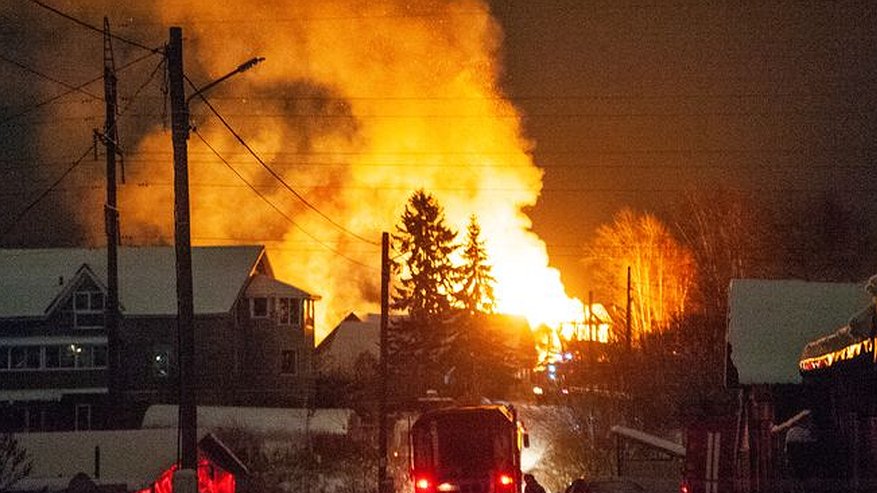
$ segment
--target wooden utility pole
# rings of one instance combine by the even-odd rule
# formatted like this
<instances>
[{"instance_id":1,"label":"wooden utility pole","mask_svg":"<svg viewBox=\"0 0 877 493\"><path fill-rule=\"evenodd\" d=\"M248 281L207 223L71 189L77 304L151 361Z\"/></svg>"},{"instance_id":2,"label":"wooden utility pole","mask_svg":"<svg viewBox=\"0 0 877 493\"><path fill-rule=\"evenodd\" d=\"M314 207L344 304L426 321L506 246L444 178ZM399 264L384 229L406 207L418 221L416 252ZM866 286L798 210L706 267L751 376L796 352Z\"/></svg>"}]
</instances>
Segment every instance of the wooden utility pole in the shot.
<instances>
[{"instance_id":1,"label":"wooden utility pole","mask_svg":"<svg viewBox=\"0 0 877 493\"><path fill-rule=\"evenodd\" d=\"M174 158L174 213L178 318L179 390L180 469L195 471L197 467L197 411L194 387L194 361L195 357L194 336L193 284L192 277L187 150L187 141L189 133L189 118L184 89L182 41L182 30L178 27L170 27L170 42L167 48L167 60L171 106L173 154Z\"/></svg>"},{"instance_id":2,"label":"wooden utility pole","mask_svg":"<svg viewBox=\"0 0 877 493\"><path fill-rule=\"evenodd\" d=\"M631 318L632 314L631 310L632 306L631 285L631 267L628 265L627 272L627 295L626 318L626 342L628 353L628 355L632 347Z\"/></svg>"},{"instance_id":3,"label":"wooden utility pole","mask_svg":"<svg viewBox=\"0 0 877 493\"><path fill-rule=\"evenodd\" d=\"M387 493L387 419L387 392L388 368L387 333L388 325L390 264L389 257L389 236L387 232L382 232L381 288L380 350L379 376L380 382L379 387L379 440L378 493Z\"/></svg>"},{"instance_id":4,"label":"wooden utility pole","mask_svg":"<svg viewBox=\"0 0 877 493\"><path fill-rule=\"evenodd\" d=\"M108 18L104 17L104 82L106 115L103 136L103 142L106 148L106 185L105 226L107 241L107 296L105 308L105 322L107 333L109 407L114 415L118 415L120 410L124 408L122 401L123 372L119 328L118 257L119 233L119 214L117 206L116 169L116 158L118 138L118 131L116 122L117 102L117 84Z\"/></svg>"}]
</instances>

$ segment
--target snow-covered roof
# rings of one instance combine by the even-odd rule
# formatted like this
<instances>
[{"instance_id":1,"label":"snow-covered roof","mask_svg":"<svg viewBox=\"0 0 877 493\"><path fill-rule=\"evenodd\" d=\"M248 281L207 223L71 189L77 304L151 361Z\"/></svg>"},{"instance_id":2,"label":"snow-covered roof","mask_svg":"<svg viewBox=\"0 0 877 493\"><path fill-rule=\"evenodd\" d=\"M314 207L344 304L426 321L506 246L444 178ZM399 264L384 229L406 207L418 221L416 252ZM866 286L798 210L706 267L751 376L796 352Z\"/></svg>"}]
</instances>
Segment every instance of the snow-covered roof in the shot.
<instances>
[{"instance_id":1,"label":"snow-covered roof","mask_svg":"<svg viewBox=\"0 0 877 493\"><path fill-rule=\"evenodd\" d=\"M32 249L0 250L0 317L42 317L59 295L85 265L102 286L106 286L107 257L105 249ZM125 315L170 315L177 313L176 286L176 256L174 247L120 247L118 256L120 305ZM196 314L215 314L228 312L264 253L263 246L223 246L219 247L193 247L192 254L194 309Z\"/></svg>"},{"instance_id":2,"label":"snow-covered roof","mask_svg":"<svg viewBox=\"0 0 877 493\"><path fill-rule=\"evenodd\" d=\"M364 354L370 354L377 361L379 357L380 329L380 314L369 314L362 320L351 314L340 323L320 344L317 349L317 353L319 360L319 367L322 372L329 372L345 374L352 372L357 359Z\"/></svg>"},{"instance_id":3,"label":"snow-covered roof","mask_svg":"<svg viewBox=\"0 0 877 493\"><path fill-rule=\"evenodd\" d=\"M304 432L346 435L355 424L356 416L355 411L348 409L315 409L235 407L198 406L197 419L199 429L239 429L254 433L276 434L281 433L299 433ZM178 408L174 405L152 405L147 409L142 422L141 429L175 427L178 419Z\"/></svg>"},{"instance_id":4,"label":"snow-covered roof","mask_svg":"<svg viewBox=\"0 0 877 493\"><path fill-rule=\"evenodd\" d=\"M863 283L829 283L792 280L768 280L736 279L731 281L729 297L729 316L728 341L731 345L731 358L737 370L740 384L767 384L800 383L801 377L798 368L798 361L804 347L811 341L830 333L847 323L852 315L858 312L870 302Z\"/></svg>"},{"instance_id":5,"label":"snow-covered roof","mask_svg":"<svg viewBox=\"0 0 877 493\"><path fill-rule=\"evenodd\" d=\"M848 361L856 358L863 357L873 358L874 349L873 344L872 325L875 315L875 305L871 304L851 318L848 324L842 327L833 333L810 342L805 347L802 353L799 367L802 372L817 370L831 367L836 362Z\"/></svg>"},{"instance_id":6,"label":"snow-covered roof","mask_svg":"<svg viewBox=\"0 0 877 493\"><path fill-rule=\"evenodd\" d=\"M263 274L258 274L252 278L246 290L246 297L283 297L318 300L320 297L306 292L293 286L289 285Z\"/></svg>"},{"instance_id":7,"label":"snow-covered roof","mask_svg":"<svg viewBox=\"0 0 877 493\"><path fill-rule=\"evenodd\" d=\"M111 485L124 484L129 492L148 487L169 467L176 462L178 437L176 428L165 429L84 431L25 433L15 435L16 439L32 460L32 470L29 476L15 485L15 489L30 490L39 490L45 487L50 490L64 489L71 478L81 472L89 475L96 484ZM203 428L198 428L198 440L203 440L208 434ZM99 469L100 478L94 477ZM212 436L211 440L219 440Z\"/></svg>"},{"instance_id":8,"label":"snow-covered roof","mask_svg":"<svg viewBox=\"0 0 877 493\"><path fill-rule=\"evenodd\" d=\"M613 425L610 430L611 432L643 444L663 451L671 455L679 457L685 457L686 453L686 448L682 445L642 431L618 425Z\"/></svg>"}]
</instances>

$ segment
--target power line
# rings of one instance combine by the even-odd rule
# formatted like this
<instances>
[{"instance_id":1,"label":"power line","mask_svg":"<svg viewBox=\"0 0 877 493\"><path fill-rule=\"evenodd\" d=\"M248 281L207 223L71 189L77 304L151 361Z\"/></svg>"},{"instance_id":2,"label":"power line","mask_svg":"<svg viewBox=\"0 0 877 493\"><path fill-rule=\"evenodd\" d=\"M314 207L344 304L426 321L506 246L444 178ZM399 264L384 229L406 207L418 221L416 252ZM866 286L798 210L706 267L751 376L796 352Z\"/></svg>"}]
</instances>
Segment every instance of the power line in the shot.
<instances>
[{"instance_id":1,"label":"power line","mask_svg":"<svg viewBox=\"0 0 877 493\"><path fill-rule=\"evenodd\" d=\"M81 93L93 99L102 101L103 99L85 90L80 86L74 86L45 74L29 67L17 61L10 59L0 53L0 59L17 67L27 72L62 86L72 91Z\"/></svg>"},{"instance_id":2,"label":"power line","mask_svg":"<svg viewBox=\"0 0 877 493\"><path fill-rule=\"evenodd\" d=\"M850 116L871 117L877 113L877 108L865 108L850 105L845 108L818 110L809 109L805 110L786 109L745 111L741 110L717 111L610 111L588 112L548 112L540 113L524 111L505 113L408 113L332 114L312 112L240 112L226 113L229 117L256 119L286 119L299 118L333 120L403 120L407 119L456 120L462 121L483 119L494 120L523 119L548 119L555 118L570 119L577 118L610 119L708 117L717 117L722 118L788 116L849 120ZM147 112L135 116L152 117L158 115Z\"/></svg>"},{"instance_id":3,"label":"power line","mask_svg":"<svg viewBox=\"0 0 877 493\"><path fill-rule=\"evenodd\" d=\"M0 239L3 239L31 209L37 205L40 201L56 188L68 175L71 172L81 163L83 159L93 151L95 145L92 145L75 161L72 164L66 171L35 199L16 215L2 232L0 232Z\"/></svg>"},{"instance_id":4,"label":"power line","mask_svg":"<svg viewBox=\"0 0 877 493\"><path fill-rule=\"evenodd\" d=\"M528 164L469 164L465 163L431 164L360 162L322 162L272 161L272 167L318 168L352 168L365 167L369 168L428 169L536 169L542 171L591 169L665 171L677 172L681 170L693 172L711 170L770 171L832 171L836 170L863 171L871 171L875 166L868 164L788 164L766 163L708 163L704 164L678 163L647 164L640 162L616 164L601 163L559 164L546 165ZM0 160L0 170L30 169L36 165L49 167L68 163L68 161L34 161L24 158L14 162L10 160ZM130 158L126 152L126 162L131 164L152 165L166 164L167 160ZM209 164L215 161L208 159L189 159L190 164ZM258 163L228 159L230 163L241 166L250 166ZM605 154L588 152L588 156L605 156Z\"/></svg>"},{"instance_id":5,"label":"power line","mask_svg":"<svg viewBox=\"0 0 877 493\"><path fill-rule=\"evenodd\" d=\"M134 92L127 100L126 106L119 110L119 114L122 115L126 113L138 98L140 94L146 86L153 81L156 75L160 70L163 66L165 62L165 58L162 58L147 78Z\"/></svg>"},{"instance_id":6,"label":"power line","mask_svg":"<svg viewBox=\"0 0 877 493\"><path fill-rule=\"evenodd\" d=\"M311 234L280 209L274 204L232 166L195 128L192 132L217 156L235 175L239 179L261 199L297 229L327 250L353 263L371 269L375 268L353 259L334 249Z\"/></svg>"},{"instance_id":7,"label":"power line","mask_svg":"<svg viewBox=\"0 0 877 493\"><path fill-rule=\"evenodd\" d=\"M103 29L90 24L46 4L39 0L29 0L33 3L45 9L88 29L98 33L102 36L105 34ZM163 50L159 48L152 48L136 41L131 40L124 37L113 34L109 34L110 37L122 42L142 49L148 51L153 54L158 54L163 53Z\"/></svg>"},{"instance_id":8,"label":"power line","mask_svg":"<svg viewBox=\"0 0 877 493\"><path fill-rule=\"evenodd\" d=\"M64 92L57 95L31 105L27 107L23 110L17 113L0 120L0 126L27 114L41 107L56 101L74 92L81 92L81 89L87 86L103 79L103 74L95 77ZM118 72L126 69L154 55L154 53L150 53L125 64L116 70ZM52 119L53 122L60 118Z\"/></svg>"},{"instance_id":9,"label":"power line","mask_svg":"<svg viewBox=\"0 0 877 493\"><path fill-rule=\"evenodd\" d=\"M379 245L379 243L365 238L353 232L336 222L321 211L308 201L294 189L278 174L269 166L258 155L240 135L212 105L203 94L197 94L200 98L225 127L238 141L260 164L264 168L280 183L306 206L315 212L335 227L349 235L369 244Z\"/></svg>"}]
</instances>

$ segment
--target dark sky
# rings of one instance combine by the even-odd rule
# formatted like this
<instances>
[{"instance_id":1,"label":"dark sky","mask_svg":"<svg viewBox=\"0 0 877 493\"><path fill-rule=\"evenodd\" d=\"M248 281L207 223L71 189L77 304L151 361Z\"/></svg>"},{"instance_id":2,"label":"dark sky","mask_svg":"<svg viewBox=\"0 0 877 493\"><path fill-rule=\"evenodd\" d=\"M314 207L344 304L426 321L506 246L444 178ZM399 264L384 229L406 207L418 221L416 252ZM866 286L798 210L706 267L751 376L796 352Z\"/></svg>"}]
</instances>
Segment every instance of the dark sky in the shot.
<instances>
[{"instance_id":1,"label":"dark sky","mask_svg":"<svg viewBox=\"0 0 877 493\"><path fill-rule=\"evenodd\" d=\"M720 2L536 0L492 0L489 6L504 30L502 90L523 114L525 134L534 142L535 163L545 171L543 193L530 213L537 233L546 241L553 265L559 266L572 293L582 297L585 287L578 258L582 246L599 226L625 205L662 214L689 194L729 188L745 190L761 198L836 196L874 212L877 146L877 9L873 2L775 1ZM99 73L94 62L86 68L78 62L101 52L100 36L82 34L82 29L23 0L9 0L0 10L0 43L5 60L0 62L2 193L2 229L86 148L92 130L103 123L95 115L95 98L82 92L76 100L89 103L87 112L68 100L56 125L37 127L49 117L37 111L25 118L9 121L17 112L59 90L57 85L8 61L21 61L60 81L81 81ZM50 195L36 205L2 241L4 245L75 244L85 236L55 195ZM162 42L167 30L148 14L138 18L138 7L129 6L112 20L118 31L146 42ZM99 19L95 9L76 8L75 2L49 2L92 21ZM132 60L139 50L116 43L117 59ZM41 152L40 163L55 163L41 170L26 167ZM145 80L154 63L137 70L135 80ZM144 126L160 125L160 117L154 109ZM92 96L103 96L100 84L87 87ZM127 128L129 136L144 129Z\"/></svg>"},{"instance_id":2,"label":"dark sky","mask_svg":"<svg viewBox=\"0 0 877 493\"><path fill-rule=\"evenodd\" d=\"M877 4L870 2L779 1L775 2L562 1L495 1L492 8L505 27L505 89L524 112L527 132L536 142L535 159L545 171L544 192L532 214L537 232L547 241L553 262L566 274L583 269L577 262L577 246L616 210L625 205L661 213L696 190L707 193L721 188L747 190L760 199L815 199L824 194L862 205L871 215L877 211L871 204L877 188L877 55ZM565 275L569 287L577 288L575 278Z\"/></svg>"}]
</instances>

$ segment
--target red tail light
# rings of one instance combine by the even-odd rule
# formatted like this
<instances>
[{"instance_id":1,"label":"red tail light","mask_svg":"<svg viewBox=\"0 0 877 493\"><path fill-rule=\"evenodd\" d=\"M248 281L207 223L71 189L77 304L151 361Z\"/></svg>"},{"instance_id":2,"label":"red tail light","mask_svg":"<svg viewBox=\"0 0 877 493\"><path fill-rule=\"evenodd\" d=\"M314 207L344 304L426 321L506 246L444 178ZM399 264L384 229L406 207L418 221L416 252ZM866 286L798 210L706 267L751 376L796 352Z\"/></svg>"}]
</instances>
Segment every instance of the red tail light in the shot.
<instances>
[{"instance_id":1,"label":"red tail light","mask_svg":"<svg viewBox=\"0 0 877 493\"><path fill-rule=\"evenodd\" d=\"M689 486L687 482L683 481L680 486L680 493L690 493L690 491Z\"/></svg>"},{"instance_id":2,"label":"red tail light","mask_svg":"<svg viewBox=\"0 0 877 493\"><path fill-rule=\"evenodd\" d=\"M429 479L424 477L420 477L415 479L415 487L416 493L428 493L433 491L434 487L432 483Z\"/></svg>"},{"instance_id":3,"label":"red tail light","mask_svg":"<svg viewBox=\"0 0 877 493\"><path fill-rule=\"evenodd\" d=\"M510 492L514 491L515 479L511 474L501 473L496 476L496 490L504 492Z\"/></svg>"}]
</instances>

